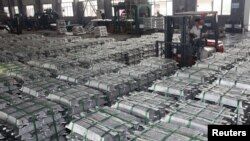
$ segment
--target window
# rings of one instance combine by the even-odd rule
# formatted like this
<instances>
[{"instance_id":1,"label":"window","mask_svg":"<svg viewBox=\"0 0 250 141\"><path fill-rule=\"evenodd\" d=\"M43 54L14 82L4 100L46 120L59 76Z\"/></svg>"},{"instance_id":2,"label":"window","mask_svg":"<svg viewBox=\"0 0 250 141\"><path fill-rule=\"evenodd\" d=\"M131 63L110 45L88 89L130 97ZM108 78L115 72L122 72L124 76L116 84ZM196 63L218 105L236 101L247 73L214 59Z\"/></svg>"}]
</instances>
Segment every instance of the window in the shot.
<instances>
[{"instance_id":1,"label":"window","mask_svg":"<svg viewBox=\"0 0 250 141\"><path fill-rule=\"evenodd\" d=\"M70 17L74 16L73 11L73 7L72 2L64 2L61 4L63 17Z\"/></svg>"},{"instance_id":2,"label":"window","mask_svg":"<svg viewBox=\"0 0 250 141\"><path fill-rule=\"evenodd\" d=\"M19 11L18 6L14 6L14 10L15 14L19 14Z\"/></svg>"},{"instance_id":3,"label":"window","mask_svg":"<svg viewBox=\"0 0 250 141\"><path fill-rule=\"evenodd\" d=\"M198 0L197 3L197 11L217 11L218 13L218 15L231 15L231 10L232 0Z\"/></svg>"},{"instance_id":4,"label":"window","mask_svg":"<svg viewBox=\"0 0 250 141\"><path fill-rule=\"evenodd\" d=\"M97 8L98 10L97 5L97 0L81 0L79 1L83 1L84 9L84 16L89 17L93 17L98 16L96 14Z\"/></svg>"},{"instance_id":5,"label":"window","mask_svg":"<svg viewBox=\"0 0 250 141\"><path fill-rule=\"evenodd\" d=\"M232 0L223 0L222 5L222 15L231 15L231 12Z\"/></svg>"},{"instance_id":6,"label":"window","mask_svg":"<svg viewBox=\"0 0 250 141\"><path fill-rule=\"evenodd\" d=\"M117 5L121 2L124 2L126 0L112 0L112 5ZM112 15L114 16L115 15L114 11L114 7L112 7Z\"/></svg>"},{"instance_id":7,"label":"window","mask_svg":"<svg viewBox=\"0 0 250 141\"><path fill-rule=\"evenodd\" d=\"M43 4L43 10L50 9L52 9L52 4Z\"/></svg>"},{"instance_id":8,"label":"window","mask_svg":"<svg viewBox=\"0 0 250 141\"><path fill-rule=\"evenodd\" d=\"M212 11L213 7L212 9L212 4L213 0L197 0L197 11ZM214 0L216 1L218 0Z\"/></svg>"},{"instance_id":9,"label":"window","mask_svg":"<svg viewBox=\"0 0 250 141\"><path fill-rule=\"evenodd\" d=\"M4 7L4 12L8 15L6 16L10 17L9 8L8 7Z\"/></svg>"},{"instance_id":10,"label":"window","mask_svg":"<svg viewBox=\"0 0 250 141\"><path fill-rule=\"evenodd\" d=\"M151 14L154 16L156 16L158 11L159 11L159 13L165 16L166 15L172 15L173 13L173 0L149 0L149 3L152 5L151 10Z\"/></svg>"},{"instance_id":11,"label":"window","mask_svg":"<svg viewBox=\"0 0 250 141\"><path fill-rule=\"evenodd\" d=\"M34 15L34 6L32 5L27 5L26 8L27 17L33 17Z\"/></svg>"}]
</instances>

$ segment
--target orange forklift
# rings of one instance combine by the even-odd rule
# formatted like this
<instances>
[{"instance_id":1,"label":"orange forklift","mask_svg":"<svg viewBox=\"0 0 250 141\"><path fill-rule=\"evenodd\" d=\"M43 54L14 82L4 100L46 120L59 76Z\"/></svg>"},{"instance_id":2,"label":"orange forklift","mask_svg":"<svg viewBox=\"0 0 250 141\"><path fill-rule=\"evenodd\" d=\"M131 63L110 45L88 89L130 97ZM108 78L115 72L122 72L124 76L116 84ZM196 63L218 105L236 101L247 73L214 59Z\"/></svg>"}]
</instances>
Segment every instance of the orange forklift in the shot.
<instances>
[{"instance_id":1,"label":"orange forklift","mask_svg":"<svg viewBox=\"0 0 250 141\"><path fill-rule=\"evenodd\" d=\"M193 65L196 61L196 60L201 58L197 55L197 48L205 49L203 48L205 48L209 50L209 48L217 52L219 52L223 53L224 51L224 46L222 41L219 41L219 37L218 18L217 12L207 12L203 11L205 12L189 12L175 13L174 16L169 16L165 17L165 40L164 51L163 51L166 58L173 58L179 63L180 67L189 66ZM193 23L194 19L197 19L195 18L199 18L204 21L204 25L202 30L201 31L201 32L205 32L209 35L202 37L198 45L197 44L195 45L191 43L190 30L194 24ZM173 38L176 33L180 34L180 39L177 43Z\"/></svg>"}]
</instances>

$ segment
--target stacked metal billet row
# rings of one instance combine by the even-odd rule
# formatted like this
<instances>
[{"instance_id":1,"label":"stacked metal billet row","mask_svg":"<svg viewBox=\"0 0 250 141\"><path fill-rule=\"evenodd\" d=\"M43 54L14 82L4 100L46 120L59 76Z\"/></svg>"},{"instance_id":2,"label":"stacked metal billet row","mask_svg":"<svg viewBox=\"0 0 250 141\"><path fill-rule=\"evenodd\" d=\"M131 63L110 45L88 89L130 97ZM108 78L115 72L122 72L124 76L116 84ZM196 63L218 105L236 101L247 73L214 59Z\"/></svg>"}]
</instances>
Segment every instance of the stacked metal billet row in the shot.
<instances>
[{"instance_id":1,"label":"stacked metal billet row","mask_svg":"<svg viewBox=\"0 0 250 141\"><path fill-rule=\"evenodd\" d=\"M16 71L24 69L28 67L28 66L23 64L19 62L13 62L9 63L0 63L0 74L5 73L7 73L9 71Z\"/></svg>"},{"instance_id":2,"label":"stacked metal billet row","mask_svg":"<svg viewBox=\"0 0 250 141\"><path fill-rule=\"evenodd\" d=\"M173 60L163 58L155 57L152 57L145 59L141 61L140 65L143 66L147 66L152 68L156 68L160 70L161 71L161 75L164 76L169 75L176 71L177 69L177 65L175 61Z\"/></svg>"},{"instance_id":3,"label":"stacked metal billet row","mask_svg":"<svg viewBox=\"0 0 250 141\"><path fill-rule=\"evenodd\" d=\"M230 70L230 71L234 71L239 73L244 72L249 72L250 70L249 62L241 62L237 64L234 66L235 67Z\"/></svg>"},{"instance_id":4,"label":"stacked metal billet row","mask_svg":"<svg viewBox=\"0 0 250 141\"><path fill-rule=\"evenodd\" d=\"M117 101L112 107L117 109L119 110L135 116L139 118L144 122L142 123L148 124L149 122L153 122L165 116L166 112L166 108L168 108L173 104L175 100L173 98L167 97L152 93L146 92L134 92L129 96Z\"/></svg>"},{"instance_id":5,"label":"stacked metal billet row","mask_svg":"<svg viewBox=\"0 0 250 141\"><path fill-rule=\"evenodd\" d=\"M233 62L225 60L223 60L216 58L209 58L201 61L195 62L197 63L193 66L195 67L208 69L221 71L226 70L231 70L229 69L233 68L233 64L232 64Z\"/></svg>"},{"instance_id":6,"label":"stacked metal billet row","mask_svg":"<svg viewBox=\"0 0 250 141\"><path fill-rule=\"evenodd\" d=\"M208 126L206 126L212 124L219 125L225 125L236 124L237 122L237 114L236 114L230 109L223 107L215 105L203 103L203 102L191 100L186 101L182 102L177 101L176 105L172 105L170 109L169 108L169 112L163 119L162 117L161 121L175 124L185 126L192 129L197 130L201 132L207 136L208 130L207 131Z\"/></svg>"},{"instance_id":7,"label":"stacked metal billet row","mask_svg":"<svg viewBox=\"0 0 250 141\"><path fill-rule=\"evenodd\" d=\"M29 67L19 70L8 71L6 74L6 75L14 78L17 79L18 82L22 83L35 80L38 79L47 78L51 76L51 74L47 71L42 69L36 68L32 68Z\"/></svg>"},{"instance_id":8,"label":"stacked metal billet row","mask_svg":"<svg viewBox=\"0 0 250 141\"><path fill-rule=\"evenodd\" d=\"M31 95L35 97L45 97L52 92L55 92L62 89L69 88L69 85L66 83L62 81L56 79L50 78L45 78L47 79L36 80L28 82L25 82L20 90L21 91L24 93Z\"/></svg>"},{"instance_id":9,"label":"stacked metal billet row","mask_svg":"<svg viewBox=\"0 0 250 141\"><path fill-rule=\"evenodd\" d=\"M175 124L160 122L158 122L150 126L145 126L145 128L143 131L135 133L136 134L131 134L127 137L129 141L170 141L207 141L207 139L208 138L204 137L203 133L198 130L194 130L186 127L184 126L180 126Z\"/></svg>"},{"instance_id":10,"label":"stacked metal billet row","mask_svg":"<svg viewBox=\"0 0 250 141\"><path fill-rule=\"evenodd\" d=\"M210 83L216 80L216 78L219 73L219 72L214 70L202 68L194 67L190 68L185 68L182 70L176 72L175 75L177 77L184 78L188 78L193 79L199 81L203 83L207 82Z\"/></svg>"},{"instance_id":11,"label":"stacked metal billet row","mask_svg":"<svg viewBox=\"0 0 250 141\"><path fill-rule=\"evenodd\" d=\"M64 71L59 71L57 74L57 79L77 84L83 84L93 77L96 76L100 75L100 72L87 69L82 68L79 68L75 69L67 69Z\"/></svg>"},{"instance_id":12,"label":"stacked metal billet row","mask_svg":"<svg viewBox=\"0 0 250 141\"><path fill-rule=\"evenodd\" d=\"M7 106L0 109L0 125L4 127L0 129L2 134L6 139L11 138L14 140L23 140L32 141L49 140L54 139L58 141L59 136L65 135L64 126L65 121L61 113L63 109L57 104L48 101L44 99L39 99L32 96L26 95L20 95L18 98L16 95L5 93L0 93L0 99L5 101L4 102L8 104Z\"/></svg>"},{"instance_id":13,"label":"stacked metal billet row","mask_svg":"<svg viewBox=\"0 0 250 141\"><path fill-rule=\"evenodd\" d=\"M19 87L18 82L13 78L9 77L5 75L1 75L0 73L0 93L5 92L9 92L14 93L12 94L18 93L19 89L18 91Z\"/></svg>"},{"instance_id":14,"label":"stacked metal billet row","mask_svg":"<svg viewBox=\"0 0 250 141\"><path fill-rule=\"evenodd\" d=\"M65 69L74 68L76 64L75 63L77 62L73 61L72 61L68 59L67 58L67 62L65 58L65 60L53 58L45 58L47 59L32 60L27 62L29 65L37 67L46 69L51 70L55 72L61 71L61 70Z\"/></svg>"},{"instance_id":15,"label":"stacked metal billet row","mask_svg":"<svg viewBox=\"0 0 250 141\"><path fill-rule=\"evenodd\" d=\"M193 99L200 91L199 92L199 87L201 84L199 81L191 79L192 78L186 79L188 78L168 77L170 78L165 78L162 80L158 80L155 82L153 84L149 89L150 91L154 91L160 94L167 96L171 96L183 99Z\"/></svg>"},{"instance_id":16,"label":"stacked metal billet row","mask_svg":"<svg viewBox=\"0 0 250 141\"><path fill-rule=\"evenodd\" d=\"M112 61L102 61L104 62L93 64L91 65L89 69L92 71L95 71L100 73L101 74L110 73L114 72L113 73L117 72L121 69L127 66L124 64Z\"/></svg>"},{"instance_id":17,"label":"stacked metal billet row","mask_svg":"<svg viewBox=\"0 0 250 141\"><path fill-rule=\"evenodd\" d=\"M60 104L65 108L67 109L70 114L75 115L73 114L78 114L81 112L88 111L88 110L96 108L96 106L102 106L106 103L107 103L106 99L103 93L97 90L83 86L71 86L73 87L63 89L59 89L61 90L55 92L51 92L46 98L50 100L56 102Z\"/></svg>"},{"instance_id":18,"label":"stacked metal billet row","mask_svg":"<svg viewBox=\"0 0 250 141\"><path fill-rule=\"evenodd\" d=\"M237 124L248 124L246 123L250 121L246 121L250 119L250 112L249 114L250 108L250 91L245 89L236 88L235 86L228 87L228 86L213 85L206 88L205 88L201 91L203 92L199 94L195 97L197 98L204 102L211 102L217 104L222 105L233 108L239 115L238 114L238 119Z\"/></svg>"},{"instance_id":19,"label":"stacked metal billet row","mask_svg":"<svg viewBox=\"0 0 250 141\"><path fill-rule=\"evenodd\" d=\"M95 141L99 140L106 141L126 141L126 137L128 133L132 131L132 129L138 127L139 122L136 122L136 118L124 113L120 113L120 112L107 109L108 111L104 110L105 112L100 111L89 113L91 114L82 115L76 119L70 122L67 126L65 127L71 131L71 133L68 137L68 141L79 141L86 140ZM123 120L126 116L127 120Z\"/></svg>"},{"instance_id":20,"label":"stacked metal billet row","mask_svg":"<svg viewBox=\"0 0 250 141\"><path fill-rule=\"evenodd\" d=\"M243 72L237 71L231 70L233 71L228 71L222 75L216 80L216 84L220 85L229 86L235 86L237 88L246 89L250 90L250 73L249 71Z\"/></svg>"},{"instance_id":21,"label":"stacked metal billet row","mask_svg":"<svg viewBox=\"0 0 250 141\"><path fill-rule=\"evenodd\" d=\"M140 65L136 65L134 66L130 66L122 69L117 73L130 76L136 80L140 89L144 88L143 87L148 85L157 79L163 76L161 73L162 70L154 67L144 66Z\"/></svg>"},{"instance_id":22,"label":"stacked metal billet row","mask_svg":"<svg viewBox=\"0 0 250 141\"><path fill-rule=\"evenodd\" d=\"M122 96L138 88L139 88L137 82L131 77L127 75L112 73L108 74L107 74L99 76L92 78L85 83L85 85L96 89L105 92L105 95L106 93L108 98L112 103L118 96Z\"/></svg>"}]
</instances>

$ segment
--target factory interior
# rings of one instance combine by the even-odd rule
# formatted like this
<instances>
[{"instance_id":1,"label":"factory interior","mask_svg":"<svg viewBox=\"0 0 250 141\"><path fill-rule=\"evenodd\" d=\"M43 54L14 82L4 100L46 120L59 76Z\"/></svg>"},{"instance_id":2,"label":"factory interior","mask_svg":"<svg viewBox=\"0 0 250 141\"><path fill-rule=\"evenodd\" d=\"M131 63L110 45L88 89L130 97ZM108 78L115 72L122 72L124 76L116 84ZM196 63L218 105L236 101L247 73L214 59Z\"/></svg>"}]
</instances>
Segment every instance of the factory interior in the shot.
<instances>
[{"instance_id":1,"label":"factory interior","mask_svg":"<svg viewBox=\"0 0 250 141\"><path fill-rule=\"evenodd\" d=\"M0 141L209 141L209 125L234 125L239 126L250 125L250 33L250 0L0 0Z\"/></svg>"}]
</instances>

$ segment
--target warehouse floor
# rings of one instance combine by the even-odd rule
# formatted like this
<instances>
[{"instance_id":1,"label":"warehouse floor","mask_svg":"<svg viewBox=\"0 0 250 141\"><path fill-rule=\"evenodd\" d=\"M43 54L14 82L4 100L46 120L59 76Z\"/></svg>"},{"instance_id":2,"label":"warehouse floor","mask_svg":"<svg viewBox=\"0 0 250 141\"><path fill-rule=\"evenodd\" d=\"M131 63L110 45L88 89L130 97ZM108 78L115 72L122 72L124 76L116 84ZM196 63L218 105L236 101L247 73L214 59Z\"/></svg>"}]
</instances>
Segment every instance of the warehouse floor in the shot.
<instances>
[{"instance_id":1,"label":"warehouse floor","mask_svg":"<svg viewBox=\"0 0 250 141\"><path fill-rule=\"evenodd\" d=\"M198 62L192 67L178 69L177 64L174 60L156 57L155 42L164 40L164 33L159 33L133 38L127 35L111 35L105 38L88 38L91 36L55 36L52 32L42 31L38 33L28 32L21 36L0 34L1 49L0 56L0 140L51 140L62 141L66 140L73 141L88 140L95 141L99 140L108 141L129 141L140 140L153 141L169 140L196 141L207 141L207 125L211 124L228 125L250 125L250 73L249 69L250 59L250 34L241 35L237 34L229 34L223 40L225 47L225 53L215 53L207 59Z\"/></svg>"}]
</instances>

